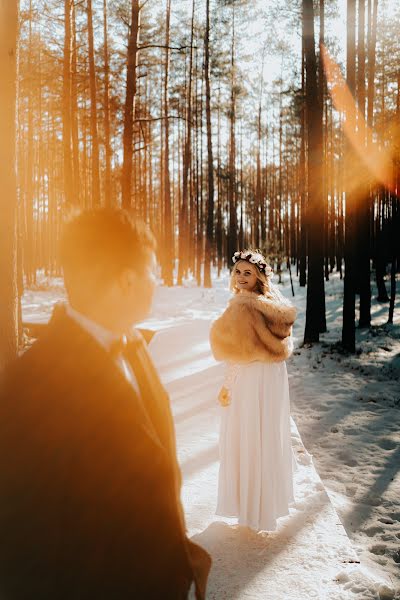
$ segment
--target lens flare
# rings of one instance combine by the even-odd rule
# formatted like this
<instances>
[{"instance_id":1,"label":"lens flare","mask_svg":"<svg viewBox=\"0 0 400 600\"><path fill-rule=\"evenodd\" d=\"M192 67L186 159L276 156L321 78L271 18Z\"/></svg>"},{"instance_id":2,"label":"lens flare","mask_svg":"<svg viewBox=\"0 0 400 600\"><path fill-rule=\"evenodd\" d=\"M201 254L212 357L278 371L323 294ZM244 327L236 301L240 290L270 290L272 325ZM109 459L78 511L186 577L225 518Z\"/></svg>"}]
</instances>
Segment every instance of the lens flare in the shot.
<instances>
[{"instance_id":1,"label":"lens flare","mask_svg":"<svg viewBox=\"0 0 400 600\"><path fill-rule=\"evenodd\" d=\"M394 193L396 193L394 181L393 165L395 156L395 151L393 145L386 148L381 144L374 142L371 128L367 124L364 117L359 110L355 101L343 77L339 66L329 54L326 48L322 45L321 50L328 87L336 110L343 115L343 126L345 134L368 171L376 180ZM360 177L364 178L364 173L361 169Z\"/></svg>"}]
</instances>

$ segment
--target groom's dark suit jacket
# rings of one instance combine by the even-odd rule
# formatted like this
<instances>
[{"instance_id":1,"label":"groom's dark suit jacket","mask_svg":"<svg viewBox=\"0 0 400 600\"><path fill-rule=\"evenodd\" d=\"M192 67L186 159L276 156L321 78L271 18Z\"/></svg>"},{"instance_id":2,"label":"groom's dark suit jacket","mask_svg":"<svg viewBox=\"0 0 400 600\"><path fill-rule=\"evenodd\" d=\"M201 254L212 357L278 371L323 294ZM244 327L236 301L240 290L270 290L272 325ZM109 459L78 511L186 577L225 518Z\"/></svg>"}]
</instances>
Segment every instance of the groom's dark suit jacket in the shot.
<instances>
[{"instance_id":1,"label":"groom's dark suit jacket","mask_svg":"<svg viewBox=\"0 0 400 600\"><path fill-rule=\"evenodd\" d=\"M176 459L175 438L168 397L160 382L143 341L139 339L129 351L129 359L141 391L140 399L107 351L59 308L41 337L9 370L2 385L0 403L0 599L65 600L184 599L194 578L203 590L210 565L208 553L187 539L180 497L180 474Z\"/></svg>"}]
</instances>

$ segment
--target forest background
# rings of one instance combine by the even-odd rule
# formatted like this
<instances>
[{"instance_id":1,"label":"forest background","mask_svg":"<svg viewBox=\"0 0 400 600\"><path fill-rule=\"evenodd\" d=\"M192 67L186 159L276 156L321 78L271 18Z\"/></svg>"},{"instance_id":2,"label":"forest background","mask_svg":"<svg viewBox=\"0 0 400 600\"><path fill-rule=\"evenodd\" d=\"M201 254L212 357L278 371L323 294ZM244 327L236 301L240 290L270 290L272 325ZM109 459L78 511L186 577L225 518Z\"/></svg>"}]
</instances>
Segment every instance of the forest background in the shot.
<instances>
[{"instance_id":1,"label":"forest background","mask_svg":"<svg viewBox=\"0 0 400 600\"><path fill-rule=\"evenodd\" d=\"M57 244L63 221L80 209L97 206L123 206L148 223L158 240L161 275L165 286L179 284L192 275L199 285L212 286L212 267L219 274L237 248L260 247L278 274L286 267L308 289L304 343L316 342L326 329L324 282L335 269L344 277L342 349L355 353L355 328L371 325L371 276L376 277L379 301L388 303L388 322L393 322L396 282L399 266L399 198L400 44L400 5L390 0L289 0L279 3L244 0L62 0L2 1L1 7L1 68L4 86L0 97L2 198L0 270L2 300L0 310L1 366L10 361L22 342L21 298L25 287L35 285L38 272L58 276ZM389 272L391 279L389 294L384 280Z\"/></svg>"}]
</instances>

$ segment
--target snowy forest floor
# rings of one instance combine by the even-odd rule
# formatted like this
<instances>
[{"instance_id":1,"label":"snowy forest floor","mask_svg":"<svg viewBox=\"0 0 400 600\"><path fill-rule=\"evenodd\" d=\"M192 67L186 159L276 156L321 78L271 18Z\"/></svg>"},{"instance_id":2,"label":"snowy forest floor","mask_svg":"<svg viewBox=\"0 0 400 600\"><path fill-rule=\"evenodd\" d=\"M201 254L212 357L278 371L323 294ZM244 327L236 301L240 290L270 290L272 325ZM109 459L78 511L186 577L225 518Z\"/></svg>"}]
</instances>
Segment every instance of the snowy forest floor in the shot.
<instances>
[{"instance_id":1,"label":"snowy forest floor","mask_svg":"<svg viewBox=\"0 0 400 600\"><path fill-rule=\"evenodd\" d=\"M142 326L158 331L149 346L170 394L177 432L178 452L184 479L183 497L190 533L215 556L208 597L217 599L328 600L360 599L400 599L400 303L395 304L395 325L387 326L388 305L373 301L373 321L370 330L357 330L357 355L343 354L340 349L343 283L335 273L326 284L327 332L321 336L321 343L301 348L304 329L306 290L294 282L295 296L293 300L300 312L294 330L296 349L288 364L292 409L292 440L299 464L296 480L296 501L288 518L280 519L277 531L266 535L257 535L238 527L227 527L233 522L214 516L218 466L218 407L215 400L222 377L222 368L212 359L208 343L208 332L211 321L222 311L229 297L228 278L227 274L215 280L213 290L204 290L189 282L183 287L157 289L152 314ZM26 321L47 321L54 303L64 296L61 281L44 282L35 289L27 290L23 300L23 314ZM281 289L286 296L292 297L288 278L285 272ZM357 558L336 516L336 511L362 564L353 563Z\"/></svg>"}]
</instances>

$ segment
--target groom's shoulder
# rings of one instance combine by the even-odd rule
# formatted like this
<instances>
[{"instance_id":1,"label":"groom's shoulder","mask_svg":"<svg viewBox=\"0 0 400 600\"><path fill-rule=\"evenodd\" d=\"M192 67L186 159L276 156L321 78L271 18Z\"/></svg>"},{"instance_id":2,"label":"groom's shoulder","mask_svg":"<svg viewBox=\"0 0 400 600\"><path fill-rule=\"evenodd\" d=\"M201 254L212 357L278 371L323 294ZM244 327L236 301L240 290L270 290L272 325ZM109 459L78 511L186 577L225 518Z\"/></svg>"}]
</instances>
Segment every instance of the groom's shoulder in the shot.
<instances>
[{"instance_id":1,"label":"groom's shoulder","mask_svg":"<svg viewBox=\"0 0 400 600\"><path fill-rule=\"evenodd\" d=\"M14 388L19 390L30 385L33 380L40 380L44 378L44 374L49 371L51 362L54 362L58 351L58 344L52 343L45 335L36 340L28 347L24 348L14 360L10 364L5 371L3 381L3 387L7 390Z\"/></svg>"},{"instance_id":2,"label":"groom's shoulder","mask_svg":"<svg viewBox=\"0 0 400 600\"><path fill-rule=\"evenodd\" d=\"M2 388L11 391L15 390L19 392L24 389L28 390L34 381L36 388L45 388L51 386L59 369L77 360L77 353L72 351L72 344L73 330L66 336L67 330L66 326L60 327L58 320L51 319L49 323L43 327L39 336L30 346L24 348L5 370ZM67 355L69 360L64 360Z\"/></svg>"}]
</instances>

